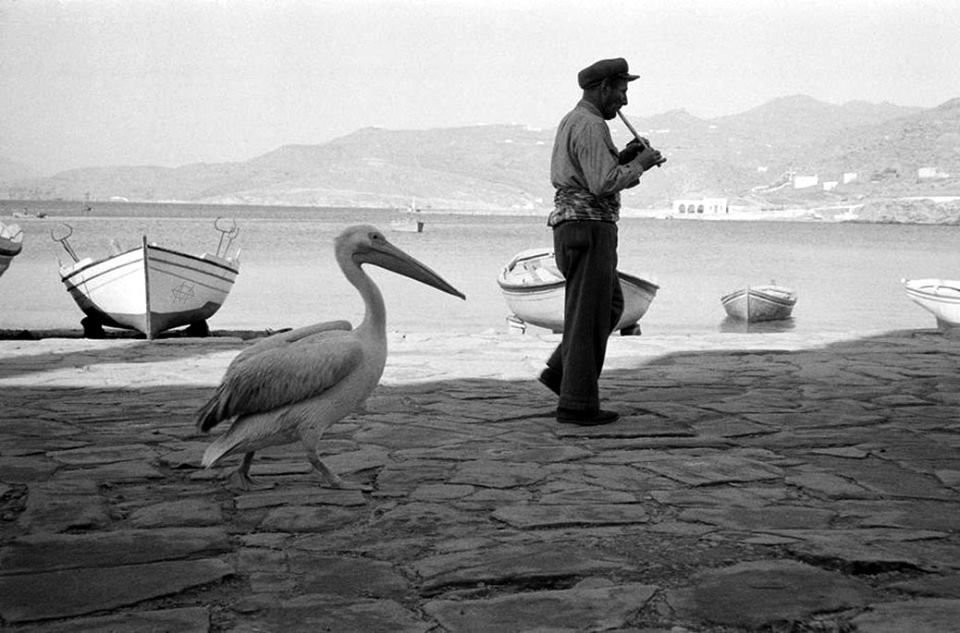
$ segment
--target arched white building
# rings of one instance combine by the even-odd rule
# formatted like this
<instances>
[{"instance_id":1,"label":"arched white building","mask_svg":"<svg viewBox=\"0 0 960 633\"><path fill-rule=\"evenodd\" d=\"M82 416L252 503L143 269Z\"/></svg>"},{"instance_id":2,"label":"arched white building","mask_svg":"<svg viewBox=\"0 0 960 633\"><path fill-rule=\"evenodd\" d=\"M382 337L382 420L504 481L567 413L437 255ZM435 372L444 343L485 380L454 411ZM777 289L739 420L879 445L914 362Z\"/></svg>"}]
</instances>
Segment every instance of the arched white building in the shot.
<instances>
[{"instance_id":1,"label":"arched white building","mask_svg":"<svg viewBox=\"0 0 960 633\"><path fill-rule=\"evenodd\" d=\"M696 199L683 199L673 200L672 209L674 215L698 216L708 215L713 216L729 214L728 198L705 198Z\"/></svg>"}]
</instances>

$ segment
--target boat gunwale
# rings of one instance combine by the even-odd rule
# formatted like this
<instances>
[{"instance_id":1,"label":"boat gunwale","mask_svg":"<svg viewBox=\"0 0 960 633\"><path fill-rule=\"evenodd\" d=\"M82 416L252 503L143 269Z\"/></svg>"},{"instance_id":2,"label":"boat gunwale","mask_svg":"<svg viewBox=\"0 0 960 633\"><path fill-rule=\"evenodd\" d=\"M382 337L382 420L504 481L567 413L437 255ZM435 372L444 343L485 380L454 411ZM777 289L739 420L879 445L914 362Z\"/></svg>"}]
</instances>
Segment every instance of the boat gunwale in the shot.
<instances>
[{"instance_id":1,"label":"boat gunwale","mask_svg":"<svg viewBox=\"0 0 960 633\"><path fill-rule=\"evenodd\" d=\"M128 250L92 261L72 270L65 275L61 274L61 280L65 283L76 285L70 278L82 272L88 271L94 267L131 254L143 254L144 246L139 246ZM148 244L146 248L174 255L205 264L217 269L222 269L239 276L239 267L233 268L212 260L196 256L171 249ZM144 261L143 256L96 273L91 279L115 270L120 267ZM197 268L190 268L200 273L214 276L212 272L201 270ZM159 259L163 263L171 263ZM233 284L232 280L225 280Z\"/></svg>"},{"instance_id":2,"label":"boat gunwale","mask_svg":"<svg viewBox=\"0 0 960 633\"><path fill-rule=\"evenodd\" d=\"M774 296L758 288L745 288L733 291L721 297L721 303L725 305L746 297L748 292L751 298L784 307L791 307L795 305L797 300L796 293L791 291L788 297L780 297Z\"/></svg>"},{"instance_id":3,"label":"boat gunwale","mask_svg":"<svg viewBox=\"0 0 960 633\"><path fill-rule=\"evenodd\" d=\"M549 292L565 286L567 280L563 279L557 281L541 282L534 284L517 284L509 282L504 279L506 270L497 278L497 283L503 291L514 292L520 294L531 294L537 292ZM617 276L621 282L625 282L640 289L642 291L654 294L660 289L660 285L621 271L617 271Z\"/></svg>"}]
</instances>

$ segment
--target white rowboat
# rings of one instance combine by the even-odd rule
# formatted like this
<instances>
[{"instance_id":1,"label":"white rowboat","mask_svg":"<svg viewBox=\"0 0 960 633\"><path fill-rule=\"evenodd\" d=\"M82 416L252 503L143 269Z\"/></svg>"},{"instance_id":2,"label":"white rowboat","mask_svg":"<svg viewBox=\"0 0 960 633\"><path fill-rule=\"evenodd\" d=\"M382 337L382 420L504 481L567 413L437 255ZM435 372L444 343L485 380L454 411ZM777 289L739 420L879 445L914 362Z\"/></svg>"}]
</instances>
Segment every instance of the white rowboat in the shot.
<instances>
[{"instance_id":1,"label":"white rowboat","mask_svg":"<svg viewBox=\"0 0 960 633\"><path fill-rule=\"evenodd\" d=\"M61 279L75 302L87 316L82 322L86 336L102 336L102 325L138 331L151 340L161 332L190 325L192 334L205 335L209 332L206 321L217 312L227 297L239 272L239 261L216 254L191 255L149 243L144 235L140 246L99 260L85 258L60 268ZM73 251L64 238L56 240L62 242L73 257ZM226 233L232 238L238 231Z\"/></svg>"},{"instance_id":2,"label":"white rowboat","mask_svg":"<svg viewBox=\"0 0 960 633\"><path fill-rule=\"evenodd\" d=\"M938 325L942 329L960 327L960 281L956 280L930 279L902 279L908 297L916 303L934 315Z\"/></svg>"},{"instance_id":3,"label":"white rowboat","mask_svg":"<svg viewBox=\"0 0 960 633\"><path fill-rule=\"evenodd\" d=\"M721 301L728 315L735 319L751 322L789 319L797 299L796 291L786 287L771 285L764 286L749 286L726 294L721 297Z\"/></svg>"},{"instance_id":4,"label":"white rowboat","mask_svg":"<svg viewBox=\"0 0 960 633\"><path fill-rule=\"evenodd\" d=\"M19 226L15 224L5 225L0 221L0 277L4 273L9 266L12 260L22 249L23 233Z\"/></svg>"},{"instance_id":5,"label":"white rowboat","mask_svg":"<svg viewBox=\"0 0 960 633\"><path fill-rule=\"evenodd\" d=\"M529 249L516 254L502 270L497 280L507 305L513 314L508 319L513 326L524 330L527 323L559 333L563 331L564 317L565 280L557 268L553 251L549 249ZM625 305L623 314L615 329L625 334L639 333L638 321L646 313L660 286L649 281L618 271Z\"/></svg>"}]
</instances>

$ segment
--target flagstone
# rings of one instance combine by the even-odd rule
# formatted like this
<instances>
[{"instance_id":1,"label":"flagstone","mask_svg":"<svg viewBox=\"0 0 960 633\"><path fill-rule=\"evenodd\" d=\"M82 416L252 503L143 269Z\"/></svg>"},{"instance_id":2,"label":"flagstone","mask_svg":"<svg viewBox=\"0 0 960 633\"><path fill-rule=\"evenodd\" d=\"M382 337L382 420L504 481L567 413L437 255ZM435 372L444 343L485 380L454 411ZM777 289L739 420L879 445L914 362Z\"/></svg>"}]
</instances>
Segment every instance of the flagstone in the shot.
<instances>
[{"instance_id":1,"label":"flagstone","mask_svg":"<svg viewBox=\"0 0 960 633\"><path fill-rule=\"evenodd\" d=\"M224 519L219 503L211 499L191 498L155 504L141 508L131 513L128 518L131 525L138 528L181 526L203 526L220 525Z\"/></svg>"},{"instance_id":2,"label":"flagstone","mask_svg":"<svg viewBox=\"0 0 960 633\"><path fill-rule=\"evenodd\" d=\"M635 503L639 501L636 494L627 491L609 490L597 487L587 487L574 486L570 487L561 487L550 492L543 492L538 500L541 505L583 503L620 504Z\"/></svg>"},{"instance_id":3,"label":"flagstone","mask_svg":"<svg viewBox=\"0 0 960 633\"><path fill-rule=\"evenodd\" d=\"M117 482L128 482L163 479L164 475L157 468L145 462L137 461L127 461L123 462L114 462L83 467L58 470L57 476L67 478L81 477L90 479L98 483Z\"/></svg>"},{"instance_id":4,"label":"flagstone","mask_svg":"<svg viewBox=\"0 0 960 633\"><path fill-rule=\"evenodd\" d=\"M359 520L360 516L358 512L335 506L301 506L284 506L271 508L258 526L259 530L296 533L301 532L320 532L331 531L346 526Z\"/></svg>"},{"instance_id":5,"label":"flagstone","mask_svg":"<svg viewBox=\"0 0 960 633\"><path fill-rule=\"evenodd\" d=\"M311 594L320 594L353 598L367 597L400 599L412 589L406 579L396 571L390 563L362 558L350 558L331 556L318 556L311 553L292 551L288 557L289 572L295 580L299 590Z\"/></svg>"},{"instance_id":6,"label":"flagstone","mask_svg":"<svg viewBox=\"0 0 960 633\"><path fill-rule=\"evenodd\" d=\"M306 594L280 603L267 609L250 620L250 628L242 631L281 631L285 633L314 633L322 631L334 631L344 633L426 633L434 628L433 623L423 621L418 615L392 600L355 600L347 601L323 595Z\"/></svg>"},{"instance_id":7,"label":"flagstone","mask_svg":"<svg viewBox=\"0 0 960 633\"><path fill-rule=\"evenodd\" d=\"M235 505L238 510L246 510L287 505L301 505L305 506L314 505L354 506L365 505L367 502L362 492L358 490L323 488L316 485L306 487L281 489L243 493L235 497Z\"/></svg>"},{"instance_id":8,"label":"flagstone","mask_svg":"<svg viewBox=\"0 0 960 633\"><path fill-rule=\"evenodd\" d=\"M499 508L492 513L493 518L520 529L553 528L558 527L575 526L618 525L622 524L643 523L649 521L649 515L641 504L606 504L540 505L527 504L503 507Z\"/></svg>"},{"instance_id":9,"label":"flagstone","mask_svg":"<svg viewBox=\"0 0 960 633\"><path fill-rule=\"evenodd\" d=\"M831 473L813 471L787 475L785 479L786 484L803 488L816 494L820 494L835 499L869 499L876 498L878 494L842 477Z\"/></svg>"},{"instance_id":10,"label":"flagstone","mask_svg":"<svg viewBox=\"0 0 960 633\"><path fill-rule=\"evenodd\" d=\"M916 579L891 583L888 588L916 596L922 596L960 599L960 574L955 573L946 575L932 575L926 574Z\"/></svg>"},{"instance_id":11,"label":"flagstone","mask_svg":"<svg viewBox=\"0 0 960 633\"><path fill-rule=\"evenodd\" d=\"M426 603L423 609L451 633L487 633L493 631L504 633L534 631L600 630L618 629L627 626L630 616L644 607L658 589L655 585L626 584L591 588L587 587L561 590L527 592L481 600L437 600Z\"/></svg>"},{"instance_id":12,"label":"flagstone","mask_svg":"<svg viewBox=\"0 0 960 633\"><path fill-rule=\"evenodd\" d=\"M673 442L682 445L685 437L687 443L696 439L696 433L688 425L679 423L673 420L668 420L652 415L641 415L624 413L615 424L594 426L561 425L556 430L556 436L563 438L567 437L588 438L646 438L653 445L657 445L658 440L661 445Z\"/></svg>"},{"instance_id":13,"label":"flagstone","mask_svg":"<svg viewBox=\"0 0 960 633\"><path fill-rule=\"evenodd\" d=\"M786 560L762 560L741 563L697 574L689 579L693 582L685 587L667 592L667 601L680 616L734 627L759 628L781 622L801 621L815 614L839 611L845 609L863 607L873 599L874 592L866 583L799 562Z\"/></svg>"},{"instance_id":14,"label":"flagstone","mask_svg":"<svg viewBox=\"0 0 960 633\"><path fill-rule=\"evenodd\" d=\"M733 529L758 531L788 528L823 528L829 525L837 513L831 510L797 506L775 505L777 506L751 507L689 508L680 512L678 518L684 521L705 523Z\"/></svg>"},{"instance_id":15,"label":"flagstone","mask_svg":"<svg viewBox=\"0 0 960 633\"><path fill-rule=\"evenodd\" d=\"M811 450L812 453L832 456L837 457L842 457L854 459L863 459L869 456L868 452L857 446L841 446L837 447L816 448Z\"/></svg>"},{"instance_id":16,"label":"flagstone","mask_svg":"<svg viewBox=\"0 0 960 633\"><path fill-rule=\"evenodd\" d=\"M476 490L475 486L467 485L428 484L415 489L410 495L410 499L422 501L434 501L460 499L468 496Z\"/></svg>"},{"instance_id":17,"label":"flagstone","mask_svg":"<svg viewBox=\"0 0 960 633\"><path fill-rule=\"evenodd\" d=\"M675 489L650 491L650 495L660 503L671 506L711 508L744 507L751 507L758 508L785 500L788 492L782 487L743 487L736 485L719 485L717 486L699 487L695 489Z\"/></svg>"},{"instance_id":18,"label":"flagstone","mask_svg":"<svg viewBox=\"0 0 960 633\"><path fill-rule=\"evenodd\" d=\"M697 457L687 457L679 455L653 462L642 463L642 468L693 486L718 484L728 482L746 482L782 479L784 471L780 468L766 463L725 454L714 454Z\"/></svg>"},{"instance_id":19,"label":"flagstone","mask_svg":"<svg viewBox=\"0 0 960 633\"><path fill-rule=\"evenodd\" d=\"M0 459L0 480L9 483L26 483L44 481L54 473L58 467L57 463L43 455L36 455L16 456L4 454Z\"/></svg>"},{"instance_id":20,"label":"flagstone","mask_svg":"<svg viewBox=\"0 0 960 633\"><path fill-rule=\"evenodd\" d=\"M919 598L914 600L871 604L866 611L854 617L851 622L859 633L903 633L907 631L921 631L925 633L956 633L960 615L960 599Z\"/></svg>"},{"instance_id":21,"label":"flagstone","mask_svg":"<svg viewBox=\"0 0 960 633\"><path fill-rule=\"evenodd\" d=\"M67 622L45 623L38 629L30 627L24 629L24 633L87 633L95 632L114 633L208 633L210 629L210 609L206 607L183 607L149 611L144 611L104 616L76 618Z\"/></svg>"},{"instance_id":22,"label":"flagstone","mask_svg":"<svg viewBox=\"0 0 960 633\"><path fill-rule=\"evenodd\" d=\"M105 499L99 493L98 487L93 480L83 478L55 480L29 484L25 509L16 522L28 532L61 532L70 529L88 529L104 527L111 523Z\"/></svg>"},{"instance_id":23,"label":"flagstone","mask_svg":"<svg viewBox=\"0 0 960 633\"><path fill-rule=\"evenodd\" d=\"M896 500L852 500L839 508L841 517L848 520L853 519L857 520L860 526L866 527L877 526L913 529L960 532L960 514L957 510L957 505L946 501L926 500Z\"/></svg>"},{"instance_id":24,"label":"flagstone","mask_svg":"<svg viewBox=\"0 0 960 633\"><path fill-rule=\"evenodd\" d=\"M140 460L149 461L156 457L155 449L144 444L128 444L126 445L90 446L74 449L49 452L48 456L61 463L71 465L87 465Z\"/></svg>"},{"instance_id":25,"label":"flagstone","mask_svg":"<svg viewBox=\"0 0 960 633\"><path fill-rule=\"evenodd\" d=\"M0 548L0 568L5 573L20 573L84 567L97 568L153 562L221 553L230 550L229 539L222 527L172 527L147 530L118 530L77 534L35 534L19 537Z\"/></svg>"},{"instance_id":26,"label":"flagstone","mask_svg":"<svg viewBox=\"0 0 960 633\"><path fill-rule=\"evenodd\" d=\"M807 538L803 542L787 545L788 549L803 557L842 565L857 572L871 573L912 568L933 572L949 569L960 569L960 545L941 540L897 541L879 541L865 542L849 535L833 535L828 538Z\"/></svg>"},{"instance_id":27,"label":"flagstone","mask_svg":"<svg viewBox=\"0 0 960 633\"><path fill-rule=\"evenodd\" d=\"M422 579L421 594L434 596L448 586L488 585L504 585L510 583L526 583L536 580L583 577L594 574L631 569L631 564L624 559L594 549L587 544L576 542L542 542L504 544L425 557L412 563L409 567Z\"/></svg>"},{"instance_id":28,"label":"flagstone","mask_svg":"<svg viewBox=\"0 0 960 633\"><path fill-rule=\"evenodd\" d=\"M960 470L946 469L939 469L934 472L935 476L945 485L955 488L960 487Z\"/></svg>"},{"instance_id":29,"label":"flagstone","mask_svg":"<svg viewBox=\"0 0 960 633\"><path fill-rule=\"evenodd\" d=\"M545 469L538 464L516 463L491 460L484 461L474 460L459 464L454 474L450 479L449 483L471 485L496 488L509 488L528 485L541 481L546 475Z\"/></svg>"},{"instance_id":30,"label":"flagstone","mask_svg":"<svg viewBox=\"0 0 960 633\"><path fill-rule=\"evenodd\" d=\"M153 598L179 593L189 588L217 581L234 573L232 566L218 559L201 559L185 561L169 561L112 567L86 568L12 575L0 575L0 615L7 622L18 623L83 615L134 604Z\"/></svg>"},{"instance_id":31,"label":"flagstone","mask_svg":"<svg viewBox=\"0 0 960 633\"><path fill-rule=\"evenodd\" d=\"M891 497L938 500L960 500L956 492L942 486L939 481L931 475L918 473L900 467L894 463L871 456L861 460L854 460L818 455L808 455L809 461L822 469L847 478L870 490Z\"/></svg>"}]
</instances>

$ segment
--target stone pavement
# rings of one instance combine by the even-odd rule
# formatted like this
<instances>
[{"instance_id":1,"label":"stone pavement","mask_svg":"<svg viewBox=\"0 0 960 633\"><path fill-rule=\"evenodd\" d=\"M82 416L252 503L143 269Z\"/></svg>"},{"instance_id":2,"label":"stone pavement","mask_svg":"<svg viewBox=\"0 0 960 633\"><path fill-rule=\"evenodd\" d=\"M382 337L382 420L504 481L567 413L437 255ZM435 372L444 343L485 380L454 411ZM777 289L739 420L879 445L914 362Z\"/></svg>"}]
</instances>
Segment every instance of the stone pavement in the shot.
<instances>
[{"instance_id":1,"label":"stone pavement","mask_svg":"<svg viewBox=\"0 0 960 633\"><path fill-rule=\"evenodd\" d=\"M613 426L585 428L556 424L551 415L554 399L533 378L557 337L503 334L392 336L387 372L365 409L331 428L325 440L326 464L362 489L332 490L320 487L296 445L259 453L251 473L273 488L245 493L228 489L222 479L238 462L206 472L197 465L209 438L195 433L192 416L245 342L238 338L0 341L0 619L12 631L208 632L301 632L642 631L687 632L782 631L943 632L960 630L960 340L932 330L861 335L721 334L698 337L613 337L602 386L608 404L627 415Z\"/></svg>"}]
</instances>

